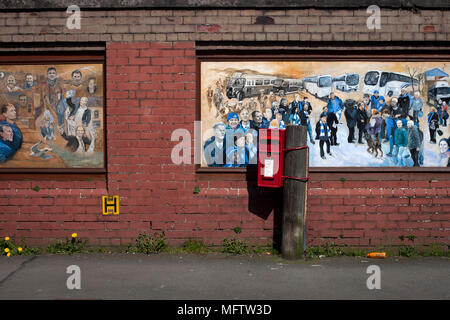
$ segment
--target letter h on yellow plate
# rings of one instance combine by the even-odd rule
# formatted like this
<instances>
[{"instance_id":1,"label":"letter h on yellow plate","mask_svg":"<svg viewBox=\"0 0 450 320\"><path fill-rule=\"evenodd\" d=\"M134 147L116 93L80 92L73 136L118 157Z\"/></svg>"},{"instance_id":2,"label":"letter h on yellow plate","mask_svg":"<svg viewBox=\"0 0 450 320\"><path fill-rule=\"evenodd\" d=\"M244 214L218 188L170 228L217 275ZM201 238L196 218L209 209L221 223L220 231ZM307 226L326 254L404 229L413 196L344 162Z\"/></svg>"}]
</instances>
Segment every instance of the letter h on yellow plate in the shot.
<instances>
[{"instance_id":1,"label":"letter h on yellow plate","mask_svg":"<svg viewBox=\"0 0 450 320\"><path fill-rule=\"evenodd\" d=\"M102 199L102 211L103 215L111 215L109 214L118 215L119 213L119 196L111 196L113 197L107 196L103 196Z\"/></svg>"}]
</instances>

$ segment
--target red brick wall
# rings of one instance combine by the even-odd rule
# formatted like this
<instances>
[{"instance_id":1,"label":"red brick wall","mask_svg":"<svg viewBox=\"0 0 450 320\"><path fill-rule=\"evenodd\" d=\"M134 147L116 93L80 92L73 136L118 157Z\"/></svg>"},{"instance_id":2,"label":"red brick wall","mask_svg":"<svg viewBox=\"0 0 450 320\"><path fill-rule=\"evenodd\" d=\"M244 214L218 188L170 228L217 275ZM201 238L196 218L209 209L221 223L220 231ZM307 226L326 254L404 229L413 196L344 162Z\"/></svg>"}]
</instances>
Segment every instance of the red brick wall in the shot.
<instances>
[{"instance_id":1,"label":"red brick wall","mask_svg":"<svg viewBox=\"0 0 450 320\"><path fill-rule=\"evenodd\" d=\"M327 181L311 181L309 185L307 226L308 232L308 244L315 245L326 242L359 246L397 245L401 243L400 236L415 235L415 244L429 244L434 242L449 243L450 235L450 186L448 174L442 175L436 180L436 175L418 175L418 177L396 178L397 174L386 174L383 179L377 178L367 180L367 174L359 178L349 177L356 180L342 181L340 177L346 177L342 174Z\"/></svg>"},{"instance_id":2,"label":"red brick wall","mask_svg":"<svg viewBox=\"0 0 450 320\"><path fill-rule=\"evenodd\" d=\"M0 181L0 235L23 236L31 243L43 245L76 232L92 244L110 245L129 244L141 232L165 231L171 243L178 244L188 238L199 237L212 244L221 244L223 238L235 235L233 228L242 227L241 237L260 244L279 240L280 214L280 191L260 190L242 174L221 174L195 173L195 165L173 165L170 159L171 149L177 143L170 141L172 130L183 127L193 133L196 99L195 40L279 41L282 48L284 40L340 41L393 40L449 40L450 33L445 23L448 12L422 10L416 14L399 10L385 11L382 17L382 31L369 33L365 26L366 10L303 10L185 10L91 11L83 13L82 31L68 30L64 27L66 14L62 12L18 12L0 13L0 41L8 44L38 41L86 41L106 41L107 123L107 176L83 177L4 176ZM312 173L308 191L307 239L309 246L327 242L364 246L398 244L400 235L416 235L415 243L450 242L450 173L396 174L326 174ZM120 195L120 216L101 216L101 199L103 195ZM256 16L272 16L274 25L256 25ZM199 194L192 193L196 185L201 189Z\"/></svg>"}]
</instances>

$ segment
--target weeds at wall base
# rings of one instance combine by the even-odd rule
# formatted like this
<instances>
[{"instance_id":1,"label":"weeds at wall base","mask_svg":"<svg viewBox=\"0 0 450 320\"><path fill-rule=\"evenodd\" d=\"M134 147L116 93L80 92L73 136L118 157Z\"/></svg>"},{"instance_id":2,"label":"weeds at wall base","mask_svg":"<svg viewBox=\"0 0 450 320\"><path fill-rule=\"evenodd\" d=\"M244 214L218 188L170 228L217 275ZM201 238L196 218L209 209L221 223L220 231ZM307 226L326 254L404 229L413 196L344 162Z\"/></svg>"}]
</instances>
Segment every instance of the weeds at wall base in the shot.
<instances>
[{"instance_id":1,"label":"weeds at wall base","mask_svg":"<svg viewBox=\"0 0 450 320\"><path fill-rule=\"evenodd\" d=\"M168 244L164 232L160 233L149 234L141 233L136 239L134 244L130 244L125 247L107 247L87 246L87 240L82 240L75 236L70 239L66 238L65 241L58 240L45 248L33 247L27 246L23 237L19 246L13 235L12 240L7 237L0 239L0 249L3 255L10 253L8 256L20 255L37 255L42 253L61 254L92 253L140 253L147 254L170 253L179 254L183 253L194 254L222 253L236 255L248 254L280 256L280 253L273 246L271 242L264 245L256 246L250 245L247 241L235 237L223 239L223 245L219 247L210 245L202 239L188 239L180 247L173 247ZM354 257L366 257L367 253L372 252L386 252L386 257L415 257L419 256L426 257L450 257L450 245L439 243L433 243L429 245L411 245L403 244L396 246L360 247L349 247L328 242L318 246L307 247L305 253L305 259L315 259L325 257L349 256ZM4 252L6 248L9 252Z\"/></svg>"},{"instance_id":2,"label":"weeds at wall base","mask_svg":"<svg viewBox=\"0 0 450 320\"><path fill-rule=\"evenodd\" d=\"M450 257L450 244L435 243L428 245L410 245L402 244L397 246L393 246L383 247L385 246L360 248L356 247L339 246L332 243L326 243L320 246L308 247L305 252L305 257L308 259L316 259L322 257L335 257L342 256L365 257L370 252L385 252L387 257L419 257L417 256L426 257Z\"/></svg>"}]
</instances>

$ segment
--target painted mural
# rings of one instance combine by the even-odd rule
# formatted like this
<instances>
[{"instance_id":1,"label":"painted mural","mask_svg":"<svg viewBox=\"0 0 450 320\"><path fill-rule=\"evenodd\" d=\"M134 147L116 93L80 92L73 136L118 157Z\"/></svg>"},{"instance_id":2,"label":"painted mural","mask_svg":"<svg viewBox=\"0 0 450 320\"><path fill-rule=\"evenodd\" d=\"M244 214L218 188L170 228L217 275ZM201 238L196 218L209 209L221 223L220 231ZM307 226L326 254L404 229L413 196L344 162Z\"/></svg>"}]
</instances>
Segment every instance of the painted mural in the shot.
<instances>
[{"instance_id":1,"label":"painted mural","mask_svg":"<svg viewBox=\"0 0 450 320\"><path fill-rule=\"evenodd\" d=\"M356 61L284 62L280 61L212 62L202 61L201 68L202 167L245 167L257 165L258 133L259 128L285 129L289 125L302 125L308 127L308 145L310 149L310 167L448 167L450 154L449 106L450 102L449 62L370 62Z\"/></svg>"},{"instance_id":2,"label":"painted mural","mask_svg":"<svg viewBox=\"0 0 450 320\"><path fill-rule=\"evenodd\" d=\"M104 145L103 64L62 64L60 65L4 65L0 67L0 168L104 168Z\"/></svg>"}]
</instances>

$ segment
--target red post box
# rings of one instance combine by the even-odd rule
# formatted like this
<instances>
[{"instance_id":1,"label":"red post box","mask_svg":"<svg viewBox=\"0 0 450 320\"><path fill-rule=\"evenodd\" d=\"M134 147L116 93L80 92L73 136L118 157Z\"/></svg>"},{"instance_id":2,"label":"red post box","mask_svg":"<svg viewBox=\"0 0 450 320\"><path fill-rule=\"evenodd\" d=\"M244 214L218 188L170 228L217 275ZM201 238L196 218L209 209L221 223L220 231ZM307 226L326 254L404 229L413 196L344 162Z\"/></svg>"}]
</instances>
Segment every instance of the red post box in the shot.
<instances>
[{"instance_id":1,"label":"red post box","mask_svg":"<svg viewBox=\"0 0 450 320\"><path fill-rule=\"evenodd\" d=\"M259 145L258 178L258 186L263 187L268 187L277 188L282 187L283 183L284 158L283 153L284 146L285 130L273 129L259 129Z\"/></svg>"}]
</instances>

